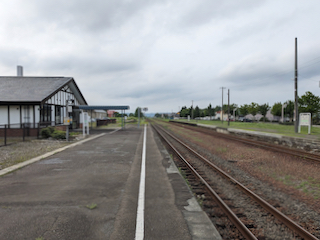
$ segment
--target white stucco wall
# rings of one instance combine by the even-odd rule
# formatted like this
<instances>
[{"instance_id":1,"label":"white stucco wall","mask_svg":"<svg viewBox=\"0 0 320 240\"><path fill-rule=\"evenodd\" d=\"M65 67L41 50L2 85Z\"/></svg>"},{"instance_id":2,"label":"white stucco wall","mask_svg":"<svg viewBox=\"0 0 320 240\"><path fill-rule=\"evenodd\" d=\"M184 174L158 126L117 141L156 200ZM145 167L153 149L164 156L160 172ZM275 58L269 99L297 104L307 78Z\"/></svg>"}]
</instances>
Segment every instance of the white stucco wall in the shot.
<instances>
[{"instance_id":1,"label":"white stucco wall","mask_svg":"<svg viewBox=\"0 0 320 240\"><path fill-rule=\"evenodd\" d=\"M37 105L35 107L35 123L37 124L40 120L40 107L41 106Z\"/></svg>"},{"instance_id":2,"label":"white stucco wall","mask_svg":"<svg viewBox=\"0 0 320 240\"><path fill-rule=\"evenodd\" d=\"M0 125L3 125L8 123L8 107L6 106L0 106Z\"/></svg>"},{"instance_id":3,"label":"white stucco wall","mask_svg":"<svg viewBox=\"0 0 320 240\"><path fill-rule=\"evenodd\" d=\"M13 105L11 106L10 107L10 127L13 128L20 128L20 106L18 105ZM13 124L15 125L12 125Z\"/></svg>"},{"instance_id":4,"label":"white stucco wall","mask_svg":"<svg viewBox=\"0 0 320 240\"><path fill-rule=\"evenodd\" d=\"M18 105L13 105L9 107L10 111L10 125L13 124L15 125L9 127L16 128L20 127L20 106ZM4 106L0 106L0 125L7 124L8 124L8 106L6 105ZM32 125L34 121L33 106L30 105L29 110L29 121ZM35 122L38 123L40 119L40 113L39 106L35 106ZM22 107L21 111L22 117L22 123L27 122L25 110L23 104Z\"/></svg>"}]
</instances>

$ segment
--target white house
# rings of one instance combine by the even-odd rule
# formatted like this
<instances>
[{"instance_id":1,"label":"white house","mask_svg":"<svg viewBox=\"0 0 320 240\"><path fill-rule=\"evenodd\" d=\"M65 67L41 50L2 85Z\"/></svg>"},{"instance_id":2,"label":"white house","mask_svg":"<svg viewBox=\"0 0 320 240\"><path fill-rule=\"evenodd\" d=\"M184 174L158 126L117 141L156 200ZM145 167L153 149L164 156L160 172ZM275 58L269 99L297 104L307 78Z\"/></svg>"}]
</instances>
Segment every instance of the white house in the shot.
<instances>
[{"instance_id":1,"label":"white house","mask_svg":"<svg viewBox=\"0 0 320 240\"><path fill-rule=\"evenodd\" d=\"M24 124L30 128L37 128L38 124L43 125L58 125L63 124L63 120L68 114L73 120L73 126L76 127L80 124L80 112L76 107L80 105L87 105L86 101L79 89L75 81L72 77L31 77L18 76L14 77L0 77L0 125L7 125L7 128L21 128ZM67 100L69 105L72 105L72 112L68 113L66 108Z\"/></svg>"},{"instance_id":2,"label":"white house","mask_svg":"<svg viewBox=\"0 0 320 240\"><path fill-rule=\"evenodd\" d=\"M213 116L215 120L216 119L220 119L221 121L221 110L216 112L215 116ZM223 112L223 115L222 116L224 121L226 121L228 118L228 112ZM231 113L230 115L232 115Z\"/></svg>"}]
</instances>

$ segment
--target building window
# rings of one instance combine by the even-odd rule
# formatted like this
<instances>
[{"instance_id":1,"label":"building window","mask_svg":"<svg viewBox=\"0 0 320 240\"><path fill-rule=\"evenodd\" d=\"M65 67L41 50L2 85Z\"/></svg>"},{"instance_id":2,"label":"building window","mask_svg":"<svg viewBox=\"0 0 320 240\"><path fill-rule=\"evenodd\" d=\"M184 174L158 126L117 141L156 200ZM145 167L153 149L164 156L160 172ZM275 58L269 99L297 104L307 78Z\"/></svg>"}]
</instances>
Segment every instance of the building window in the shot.
<instances>
[{"instance_id":1,"label":"building window","mask_svg":"<svg viewBox=\"0 0 320 240\"><path fill-rule=\"evenodd\" d=\"M61 106L55 106L55 122L56 124L60 124L62 123L61 118L61 111L62 113L61 108Z\"/></svg>"},{"instance_id":2,"label":"building window","mask_svg":"<svg viewBox=\"0 0 320 240\"><path fill-rule=\"evenodd\" d=\"M51 122L51 105L43 105L42 110L41 108L40 116L41 122Z\"/></svg>"}]
</instances>

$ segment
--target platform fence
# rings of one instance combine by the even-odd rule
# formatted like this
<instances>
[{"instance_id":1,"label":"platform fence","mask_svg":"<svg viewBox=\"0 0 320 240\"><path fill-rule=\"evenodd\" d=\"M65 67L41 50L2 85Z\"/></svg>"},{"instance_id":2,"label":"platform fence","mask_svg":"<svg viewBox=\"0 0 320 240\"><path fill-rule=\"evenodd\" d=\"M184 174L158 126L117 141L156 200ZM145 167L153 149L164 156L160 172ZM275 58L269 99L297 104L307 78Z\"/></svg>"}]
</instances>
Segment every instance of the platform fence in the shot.
<instances>
[{"instance_id":1,"label":"platform fence","mask_svg":"<svg viewBox=\"0 0 320 240\"><path fill-rule=\"evenodd\" d=\"M27 140L36 139L40 137L40 133L41 129L51 125L55 122L41 122L39 123L32 123L6 124L0 125L0 146L4 146L19 142L25 141Z\"/></svg>"}]
</instances>

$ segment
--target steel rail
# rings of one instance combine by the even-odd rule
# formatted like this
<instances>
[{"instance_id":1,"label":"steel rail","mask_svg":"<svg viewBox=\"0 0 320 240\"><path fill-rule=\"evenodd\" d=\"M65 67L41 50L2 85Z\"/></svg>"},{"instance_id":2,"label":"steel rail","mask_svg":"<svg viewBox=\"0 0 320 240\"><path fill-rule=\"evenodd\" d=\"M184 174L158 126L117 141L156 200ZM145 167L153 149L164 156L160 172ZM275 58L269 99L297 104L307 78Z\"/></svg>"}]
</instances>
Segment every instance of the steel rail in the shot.
<instances>
[{"instance_id":1,"label":"steel rail","mask_svg":"<svg viewBox=\"0 0 320 240\"><path fill-rule=\"evenodd\" d=\"M199 174L192 166L179 152L168 140L154 125L152 125L157 132L175 153L186 165L191 171L205 186L209 192L228 217L230 220L242 234L246 239L254 240L258 240L257 239L253 234L241 221L235 214L210 186Z\"/></svg>"},{"instance_id":2,"label":"steel rail","mask_svg":"<svg viewBox=\"0 0 320 240\"><path fill-rule=\"evenodd\" d=\"M277 146L266 143L262 143L248 139L244 139L233 135L232 137L225 134L219 133L210 132L206 131L199 131L199 129L197 129L198 132L205 133L205 134L218 136L227 139L229 139L258 147L283 153L298 157L309 160L314 161L319 163L320 161L320 155L310 153L295 149L287 148L286 148L282 146ZM192 124L191 127L199 127L199 126ZM181 124L176 122L171 122L169 123L177 124ZM190 125L183 123L188 126ZM200 127L200 128L204 128L202 127Z\"/></svg>"},{"instance_id":3,"label":"steel rail","mask_svg":"<svg viewBox=\"0 0 320 240\"><path fill-rule=\"evenodd\" d=\"M256 201L264 208L272 214L281 221L288 227L299 235L307 240L320 240L299 225L286 216L256 194L247 188L242 184L218 167L198 153L191 148L183 142L182 141L178 139L170 133L163 129L161 130L163 131L182 145L186 148L191 152L200 158L213 168L222 175L231 181L235 184L249 196L251 197Z\"/></svg>"},{"instance_id":4,"label":"steel rail","mask_svg":"<svg viewBox=\"0 0 320 240\"><path fill-rule=\"evenodd\" d=\"M265 148L266 149L270 149L278 152L287 154L305 159L311 160L319 163L320 161L320 156L310 153L305 152L295 149L284 148L283 146L275 146L270 144L264 143L260 143L252 141L253 140L244 139L237 137L234 139L236 140L243 143L253 145L257 147ZM226 137L229 139L233 139L233 137Z\"/></svg>"}]
</instances>

